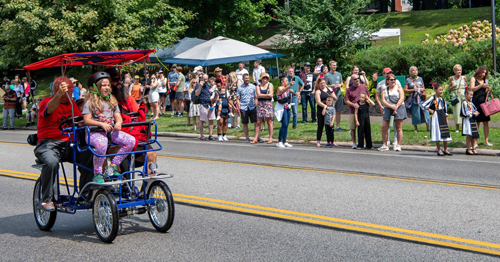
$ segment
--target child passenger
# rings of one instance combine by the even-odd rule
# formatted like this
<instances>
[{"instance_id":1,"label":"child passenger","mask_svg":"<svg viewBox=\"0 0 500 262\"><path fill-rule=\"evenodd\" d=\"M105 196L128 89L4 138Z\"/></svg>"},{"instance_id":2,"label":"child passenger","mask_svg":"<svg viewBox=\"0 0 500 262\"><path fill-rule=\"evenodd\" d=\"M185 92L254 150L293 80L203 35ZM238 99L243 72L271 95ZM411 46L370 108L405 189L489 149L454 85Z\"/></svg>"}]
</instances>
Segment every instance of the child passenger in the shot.
<instances>
[{"instance_id":1,"label":"child passenger","mask_svg":"<svg viewBox=\"0 0 500 262\"><path fill-rule=\"evenodd\" d=\"M220 79L216 79L217 87L219 91L216 92L218 92L218 96L217 107L218 105L217 114L217 118L218 126L217 130L218 134L218 140L219 142L228 141L226 134L227 130L229 113L231 109L228 101L228 97L227 92L225 87L222 87L222 82Z\"/></svg>"},{"instance_id":2,"label":"child passenger","mask_svg":"<svg viewBox=\"0 0 500 262\"><path fill-rule=\"evenodd\" d=\"M373 148L371 134L371 129L369 113L369 106L375 106L375 104L368 96L366 92L362 92L358 102L359 108L355 110L355 115L356 126L358 126L358 143L357 148L360 149L364 148L369 149Z\"/></svg>"},{"instance_id":3,"label":"child passenger","mask_svg":"<svg viewBox=\"0 0 500 262\"><path fill-rule=\"evenodd\" d=\"M427 110L432 114L431 125L431 142L436 142L438 156L452 155L447 149L447 143L452 140L449 130L448 126L447 111L447 106L445 100L441 96L443 92L443 88L441 84L434 83L433 86L435 91L435 95L431 97L426 101L422 105L423 108ZM443 142L444 148L444 152L442 152L440 146L440 142Z\"/></svg>"},{"instance_id":4,"label":"child passenger","mask_svg":"<svg viewBox=\"0 0 500 262\"><path fill-rule=\"evenodd\" d=\"M471 89L466 89L464 94L466 99L462 102L460 115L463 119L462 124L462 135L466 137L466 155L473 155L477 154L475 148L477 144L477 140L479 137L478 129L476 119L475 119L479 114L478 110L472 102L473 92Z\"/></svg>"},{"instance_id":5,"label":"child passenger","mask_svg":"<svg viewBox=\"0 0 500 262\"><path fill-rule=\"evenodd\" d=\"M121 131L122 120L117 101L115 97L111 94L110 76L103 72L97 72L89 78L98 80L91 86L89 86L89 93L87 96L82 113L84 119L84 123L89 126L97 126L102 128L106 132L92 132L90 135L90 146L94 147L94 151L101 156L107 153L108 143L107 133L110 133L111 142L121 146L117 153L124 153L129 152L134 148L135 142L135 138L127 133ZM102 168L105 158L94 155L94 175L93 182L100 183L104 183ZM113 170L113 176L121 176L117 167L127 155L116 155L107 169ZM99 74L102 76L99 80L95 74ZM87 134L87 139L89 134Z\"/></svg>"},{"instance_id":6,"label":"child passenger","mask_svg":"<svg viewBox=\"0 0 500 262\"><path fill-rule=\"evenodd\" d=\"M322 115L324 115L324 120L326 132L327 140L326 148L331 148L335 146L337 146L334 142L334 118L336 114L336 111L334 106L333 105L334 101L333 97L327 97L326 102L326 107L323 107Z\"/></svg>"}]
</instances>

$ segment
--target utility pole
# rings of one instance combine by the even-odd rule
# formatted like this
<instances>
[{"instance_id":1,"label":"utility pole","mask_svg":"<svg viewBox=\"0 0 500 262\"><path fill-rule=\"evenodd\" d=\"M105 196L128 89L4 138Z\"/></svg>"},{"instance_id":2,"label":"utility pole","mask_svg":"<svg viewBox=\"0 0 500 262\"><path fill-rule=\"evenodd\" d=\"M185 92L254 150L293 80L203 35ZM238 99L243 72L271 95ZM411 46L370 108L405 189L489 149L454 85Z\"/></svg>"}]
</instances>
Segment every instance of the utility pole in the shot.
<instances>
[{"instance_id":1,"label":"utility pole","mask_svg":"<svg viewBox=\"0 0 500 262\"><path fill-rule=\"evenodd\" d=\"M496 47L496 26L495 19L496 21L495 12L495 0L491 0L492 14L492 41L493 51L493 71L495 75L497 70Z\"/></svg>"}]
</instances>

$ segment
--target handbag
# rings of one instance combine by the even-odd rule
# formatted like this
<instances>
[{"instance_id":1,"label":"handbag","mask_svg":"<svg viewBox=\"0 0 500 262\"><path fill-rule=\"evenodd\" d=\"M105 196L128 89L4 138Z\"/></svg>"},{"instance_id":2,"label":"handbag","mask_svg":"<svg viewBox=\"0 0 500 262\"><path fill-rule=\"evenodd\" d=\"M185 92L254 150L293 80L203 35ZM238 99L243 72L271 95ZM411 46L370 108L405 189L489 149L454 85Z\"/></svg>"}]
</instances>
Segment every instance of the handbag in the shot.
<instances>
[{"instance_id":1,"label":"handbag","mask_svg":"<svg viewBox=\"0 0 500 262\"><path fill-rule=\"evenodd\" d=\"M488 101L488 96L489 90L486 95L486 100L484 103L480 104L480 106L485 116L489 116L494 114L500 112L500 101L498 98L494 98L492 93L490 93L492 99Z\"/></svg>"},{"instance_id":2,"label":"handbag","mask_svg":"<svg viewBox=\"0 0 500 262\"><path fill-rule=\"evenodd\" d=\"M450 102L452 106L455 106L458 102L459 104L459 100L458 97L455 97L455 99L452 99Z\"/></svg>"}]
</instances>

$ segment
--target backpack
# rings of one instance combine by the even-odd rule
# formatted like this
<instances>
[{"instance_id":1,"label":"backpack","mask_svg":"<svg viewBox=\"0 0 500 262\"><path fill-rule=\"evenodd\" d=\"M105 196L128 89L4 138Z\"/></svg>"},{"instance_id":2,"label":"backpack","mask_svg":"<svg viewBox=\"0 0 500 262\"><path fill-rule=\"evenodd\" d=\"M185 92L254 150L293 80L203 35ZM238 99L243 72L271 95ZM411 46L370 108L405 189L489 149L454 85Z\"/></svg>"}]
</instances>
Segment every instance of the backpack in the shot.
<instances>
[{"instance_id":1,"label":"backpack","mask_svg":"<svg viewBox=\"0 0 500 262\"><path fill-rule=\"evenodd\" d=\"M201 88L199 84L197 84L193 91L191 93L191 102L194 104L199 104L200 102L200 98L199 94L197 97L196 92L196 90L199 88Z\"/></svg>"},{"instance_id":2,"label":"backpack","mask_svg":"<svg viewBox=\"0 0 500 262\"><path fill-rule=\"evenodd\" d=\"M229 103L227 98L227 94L223 94L225 95L221 95L221 114L228 114L229 112Z\"/></svg>"}]
</instances>

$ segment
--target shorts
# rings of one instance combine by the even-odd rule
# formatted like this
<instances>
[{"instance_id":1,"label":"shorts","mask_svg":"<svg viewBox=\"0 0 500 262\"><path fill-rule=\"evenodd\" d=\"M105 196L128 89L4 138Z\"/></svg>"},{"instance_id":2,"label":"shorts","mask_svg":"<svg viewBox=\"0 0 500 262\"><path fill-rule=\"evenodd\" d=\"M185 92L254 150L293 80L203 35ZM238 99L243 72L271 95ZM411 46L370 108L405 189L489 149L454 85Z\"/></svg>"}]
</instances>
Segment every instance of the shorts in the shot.
<instances>
[{"instance_id":1,"label":"shorts","mask_svg":"<svg viewBox=\"0 0 500 262\"><path fill-rule=\"evenodd\" d=\"M356 129L356 125L355 116L354 114L349 114L348 125L349 129L352 130Z\"/></svg>"},{"instance_id":2,"label":"shorts","mask_svg":"<svg viewBox=\"0 0 500 262\"><path fill-rule=\"evenodd\" d=\"M206 108L202 105L200 103L199 108L199 120L203 122L206 122L206 120L214 120L215 118L215 110L210 110L210 107Z\"/></svg>"},{"instance_id":3,"label":"shorts","mask_svg":"<svg viewBox=\"0 0 500 262\"><path fill-rule=\"evenodd\" d=\"M341 112L343 108L344 104L344 100L342 92L338 92L337 97L337 99L335 103L335 108L336 112Z\"/></svg>"},{"instance_id":4,"label":"shorts","mask_svg":"<svg viewBox=\"0 0 500 262\"><path fill-rule=\"evenodd\" d=\"M184 100L184 93L182 92L175 92L175 100Z\"/></svg>"},{"instance_id":5,"label":"shorts","mask_svg":"<svg viewBox=\"0 0 500 262\"><path fill-rule=\"evenodd\" d=\"M160 93L159 91L158 95L159 93L159 97L167 97L167 93L166 92L162 92Z\"/></svg>"},{"instance_id":6,"label":"shorts","mask_svg":"<svg viewBox=\"0 0 500 262\"><path fill-rule=\"evenodd\" d=\"M397 113L394 117L395 120L401 120L406 119L407 116L405 104L404 103L397 109ZM383 121L390 121L391 117L392 116L393 116L393 110L388 108L384 108Z\"/></svg>"},{"instance_id":7,"label":"shorts","mask_svg":"<svg viewBox=\"0 0 500 262\"><path fill-rule=\"evenodd\" d=\"M249 123L249 119L250 119L250 123L255 123L257 120L257 111L255 107L254 109L245 111L243 110L239 111L241 112L241 120L244 125Z\"/></svg>"},{"instance_id":8,"label":"shorts","mask_svg":"<svg viewBox=\"0 0 500 262\"><path fill-rule=\"evenodd\" d=\"M150 93L150 94L148 98L148 102L150 103L154 103L158 102L159 98L159 93L157 92L154 92Z\"/></svg>"}]
</instances>

